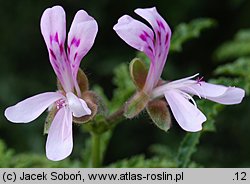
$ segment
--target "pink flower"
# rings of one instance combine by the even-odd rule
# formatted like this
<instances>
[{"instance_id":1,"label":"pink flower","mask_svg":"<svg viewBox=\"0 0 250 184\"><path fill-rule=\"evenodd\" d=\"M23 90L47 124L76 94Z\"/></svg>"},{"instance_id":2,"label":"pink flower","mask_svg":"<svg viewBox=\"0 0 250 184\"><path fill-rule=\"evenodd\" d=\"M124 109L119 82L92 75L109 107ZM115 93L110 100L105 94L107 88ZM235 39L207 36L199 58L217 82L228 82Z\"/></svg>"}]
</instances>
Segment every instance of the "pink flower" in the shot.
<instances>
[{"instance_id":1,"label":"pink flower","mask_svg":"<svg viewBox=\"0 0 250 184\"><path fill-rule=\"evenodd\" d=\"M202 124L206 119L205 115L198 109L191 95L196 95L219 103L228 105L231 104L237 104L241 102L245 94L244 90L234 87L227 87L220 85L211 84L201 81L201 79L196 80L192 80L196 75L164 84L159 85L159 80L165 64L170 45L171 30L165 20L160 16L155 8L148 8L144 9L136 9L135 12L136 13L149 22L153 29L153 30L141 22L134 19L127 15L122 16L114 27L114 29L121 38L128 44L136 49L145 53L151 60L149 71L146 80L142 89L146 94L150 96L151 100L164 96L176 120L184 130L194 132L202 129Z\"/></svg>"},{"instance_id":2,"label":"pink flower","mask_svg":"<svg viewBox=\"0 0 250 184\"><path fill-rule=\"evenodd\" d=\"M65 13L62 7L58 6L54 6L45 10L41 18L41 31L48 49L51 64L62 86L64 91L51 92L47 92L36 95L18 103L16 105L9 107L5 110L5 115L8 120L15 123L27 123L34 120L45 111L48 107L52 105L56 106L57 112L49 129L46 145L46 154L49 159L55 161L62 160L71 154L73 148L72 125L72 116L76 117L80 117L91 114L91 111L84 100L81 97L81 92L76 79L80 63L82 59L87 53L93 45L98 29L96 21L83 10L78 11L75 16L68 34L67 51L66 53L64 47L66 36L66 26ZM73 94L76 90L77 95Z\"/></svg>"},{"instance_id":3,"label":"pink flower","mask_svg":"<svg viewBox=\"0 0 250 184\"><path fill-rule=\"evenodd\" d=\"M144 85L144 91L147 93L151 93L154 87L155 87L159 80L165 64L167 57L170 45L171 31L168 25L164 19L160 16L155 8L148 8L146 9L136 9L135 12L136 13L147 21L152 26L153 30L143 23L134 19L127 15L122 16L118 21L118 22L114 27L114 29L119 36L128 44L134 48L145 53L149 57L151 61L150 68L147 77L146 82Z\"/></svg>"},{"instance_id":4,"label":"pink flower","mask_svg":"<svg viewBox=\"0 0 250 184\"><path fill-rule=\"evenodd\" d=\"M176 120L179 124L184 130L194 132L198 131L202 129L202 123L206 121L206 117L198 108L192 96L190 95L195 95L200 98L204 98L221 104L229 105L233 104L237 104L241 102L245 94L244 90L234 87L227 87L220 85L218 85L207 83L198 78L197 80L190 80L199 74L178 80L167 83L155 88L150 96L153 98L157 98L165 95L166 100L170 107Z\"/></svg>"}]
</instances>

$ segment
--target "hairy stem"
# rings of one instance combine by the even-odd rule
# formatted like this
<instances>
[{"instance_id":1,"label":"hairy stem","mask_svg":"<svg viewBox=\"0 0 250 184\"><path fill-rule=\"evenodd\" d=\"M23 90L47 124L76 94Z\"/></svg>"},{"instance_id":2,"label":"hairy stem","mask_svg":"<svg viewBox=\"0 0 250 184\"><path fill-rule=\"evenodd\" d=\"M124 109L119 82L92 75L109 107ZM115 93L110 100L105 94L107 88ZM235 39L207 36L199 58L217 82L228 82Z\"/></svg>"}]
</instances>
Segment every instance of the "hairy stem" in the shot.
<instances>
[{"instance_id":1,"label":"hairy stem","mask_svg":"<svg viewBox=\"0 0 250 184\"><path fill-rule=\"evenodd\" d=\"M116 122L114 123L118 122L124 118L123 114L124 114L125 105L122 106L116 111L110 115L106 118L107 122L113 123Z\"/></svg>"},{"instance_id":2,"label":"hairy stem","mask_svg":"<svg viewBox=\"0 0 250 184\"><path fill-rule=\"evenodd\" d=\"M102 135L93 132L91 133L92 147L92 158L91 162L92 160L91 164L92 162L92 167L95 168L101 167L102 162L101 159L101 150L100 145L101 147L100 140L100 136Z\"/></svg>"}]
</instances>

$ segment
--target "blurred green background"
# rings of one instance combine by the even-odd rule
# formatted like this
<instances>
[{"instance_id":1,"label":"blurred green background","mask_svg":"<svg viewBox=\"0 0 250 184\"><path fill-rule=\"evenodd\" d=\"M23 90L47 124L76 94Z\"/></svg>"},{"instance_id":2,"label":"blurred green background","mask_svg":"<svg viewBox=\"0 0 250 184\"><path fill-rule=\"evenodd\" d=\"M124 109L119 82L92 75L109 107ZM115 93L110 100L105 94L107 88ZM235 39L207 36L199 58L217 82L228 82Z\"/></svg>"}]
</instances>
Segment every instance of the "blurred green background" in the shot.
<instances>
[{"instance_id":1,"label":"blurred green background","mask_svg":"<svg viewBox=\"0 0 250 184\"><path fill-rule=\"evenodd\" d=\"M217 23L216 27L202 32L200 38L189 41L185 44L181 53L170 54L163 75L165 79L172 80L191 75L199 72L207 80L213 76L213 71L219 63L214 58L214 51L224 42L231 39L238 30L250 27L250 0L184 0L126 1L104 0L67 0L63 1L35 0L12 0L8 1L0 0L0 101L1 105L0 126L0 137L5 143L7 147L13 149L17 153L32 153L45 155L45 144L46 138L43 134L43 124L46 117L46 112L31 124L18 125L8 122L3 115L4 109L8 106L14 104L27 97L43 92L56 90L56 78L49 61L46 47L40 32L40 17L45 9L54 5L62 5L67 13L67 31L75 14L79 9L84 9L98 21L99 31L94 46L83 60L81 66L88 76L90 81L90 85L97 84L103 87L107 96L111 98L114 87L112 81L113 71L115 67L121 63L129 63L135 56L136 52L118 37L112 28L116 23L119 17L125 14L129 14L135 18L140 18L132 11L135 9L156 6L159 12L166 20L173 31L177 25L183 22L189 22L193 19L204 17L213 18ZM216 121L217 131L203 135L193 159L204 167L250 167L250 161L250 110L249 98L245 98L242 104L228 107L220 114ZM146 158L151 156L151 144L165 144L171 149L176 150L185 133L175 121L171 130L167 134L155 127L147 116L141 116L134 121L123 121L115 130L104 159L105 164L138 154L146 154ZM77 159L81 156L81 148L84 144L84 140L90 135L81 132L77 126L74 129L74 151L70 157Z\"/></svg>"}]
</instances>

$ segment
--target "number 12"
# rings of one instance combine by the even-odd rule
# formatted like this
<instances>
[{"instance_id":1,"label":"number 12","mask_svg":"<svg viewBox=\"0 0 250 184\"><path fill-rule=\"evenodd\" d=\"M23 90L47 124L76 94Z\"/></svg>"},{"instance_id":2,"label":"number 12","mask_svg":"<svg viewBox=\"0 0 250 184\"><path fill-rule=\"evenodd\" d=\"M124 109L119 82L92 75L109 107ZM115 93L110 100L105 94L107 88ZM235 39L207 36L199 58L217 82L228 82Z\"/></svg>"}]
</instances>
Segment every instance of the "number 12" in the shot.
<instances>
[{"instance_id":1,"label":"number 12","mask_svg":"<svg viewBox=\"0 0 250 184\"><path fill-rule=\"evenodd\" d=\"M246 180L246 172L239 172L241 173L237 172L235 173L236 179L237 180Z\"/></svg>"}]
</instances>

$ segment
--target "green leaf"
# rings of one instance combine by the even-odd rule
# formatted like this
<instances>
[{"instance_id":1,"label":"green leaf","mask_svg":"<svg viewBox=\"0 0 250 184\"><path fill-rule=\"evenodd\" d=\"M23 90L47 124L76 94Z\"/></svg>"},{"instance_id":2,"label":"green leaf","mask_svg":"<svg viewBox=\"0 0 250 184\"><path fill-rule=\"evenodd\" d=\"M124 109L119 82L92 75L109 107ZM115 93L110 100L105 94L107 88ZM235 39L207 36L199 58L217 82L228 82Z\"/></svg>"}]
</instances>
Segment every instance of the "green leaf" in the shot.
<instances>
[{"instance_id":1,"label":"green leaf","mask_svg":"<svg viewBox=\"0 0 250 184\"><path fill-rule=\"evenodd\" d=\"M248 57L242 57L231 63L230 63L220 66L215 70L215 74L220 75L227 75L232 76L235 78L230 78L222 77L212 82L222 84L229 86L235 86L243 88L246 92L247 95L249 95L250 91L250 74L249 76L250 70L250 58Z\"/></svg>"},{"instance_id":2,"label":"green leaf","mask_svg":"<svg viewBox=\"0 0 250 184\"><path fill-rule=\"evenodd\" d=\"M157 157L153 157L149 159L146 159L144 155L137 155L128 159L124 159L111 164L107 167L118 168L171 168L176 167L176 163L172 160L170 160L163 158Z\"/></svg>"},{"instance_id":3,"label":"green leaf","mask_svg":"<svg viewBox=\"0 0 250 184\"><path fill-rule=\"evenodd\" d=\"M229 41L223 44L216 50L214 55L216 60L218 61L222 61L231 59L235 59L239 57L245 56L249 56L250 54L250 30L242 30L237 33L232 41Z\"/></svg>"},{"instance_id":4,"label":"green leaf","mask_svg":"<svg viewBox=\"0 0 250 184\"><path fill-rule=\"evenodd\" d=\"M0 167L3 168L11 167L11 163L10 163L13 158L14 154L14 151L11 149L7 149L7 148L4 142L0 139Z\"/></svg>"},{"instance_id":5,"label":"green leaf","mask_svg":"<svg viewBox=\"0 0 250 184\"><path fill-rule=\"evenodd\" d=\"M250 41L250 29L242 29L244 30L240 30L236 33L235 37L235 40L240 41Z\"/></svg>"},{"instance_id":6,"label":"green leaf","mask_svg":"<svg viewBox=\"0 0 250 184\"><path fill-rule=\"evenodd\" d=\"M136 89L131 79L127 65L123 63L124 64L121 64L115 68L114 73L113 84L117 87L113 92L113 97L110 102L108 106L109 110L110 108L110 113L114 112L124 104L132 95L135 91Z\"/></svg>"},{"instance_id":7,"label":"green leaf","mask_svg":"<svg viewBox=\"0 0 250 184\"><path fill-rule=\"evenodd\" d=\"M174 160L175 154L175 153L172 148L166 145L160 144L153 144L152 147L151 145L149 150L150 152L151 153L158 156L159 157L163 157L170 160Z\"/></svg>"},{"instance_id":8,"label":"green leaf","mask_svg":"<svg viewBox=\"0 0 250 184\"><path fill-rule=\"evenodd\" d=\"M200 136L201 136L201 132L198 132L194 133L187 133L184 138L180 145L176 159L177 161L177 166L180 167L188 167L191 161L191 157L194 152L196 151L196 147L199 142Z\"/></svg>"},{"instance_id":9,"label":"green leaf","mask_svg":"<svg viewBox=\"0 0 250 184\"><path fill-rule=\"evenodd\" d=\"M233 41L225 43L223 45L219 47L215 54L215 58L217 61L221 61L238 58L238 57L243 56L249 56L250 54L250 41L245 42L241 41Z\"/></svg>"},{"instance_id":10,"label":"green leaf","mask_svg":"<svg viewBox=\"0 0 250 184\"><path fill-rule=\"evenodd\" d=\"M72 161L68 158L62 161L58 162L51 161L47 159L45 155L30 154L26 153L24 154L19 154L14 156L11 161L11 167L18 168L31 168L29 167L36 168L48 168L46 167L53 168L64 168L75 167L79 167L81 166L79 161Z\"/></svg>"},{"instance_id":11,"label":"green leaf","mask_svg":"<svg viewBox=\"0 0 250 184\"><path fill-rule=\"evenodd\" d=\"M173 34L171 41L170 52L180 52L182 49L182 45L186 42L194 38L198 38L200 35L201 31L204 31L202 30L207 29L215 26L216 24L214 20L213 19L205 18L199 18L201 19L196 19L192 21L189 23L185 23L179 24Z\"/></svg>"},{"instance_id":12,"label":"green leaf","mask_svg":"<svg viewBox=\"0 0 250 184\"><path fill-rule=\"evenodd\" d=\"M225 75L240 76L248 78L250 78L250 57L242 57L231 63L230 63L217 67L215 71L215 74L220 75Z\"/></svg>"}]
</instances>

